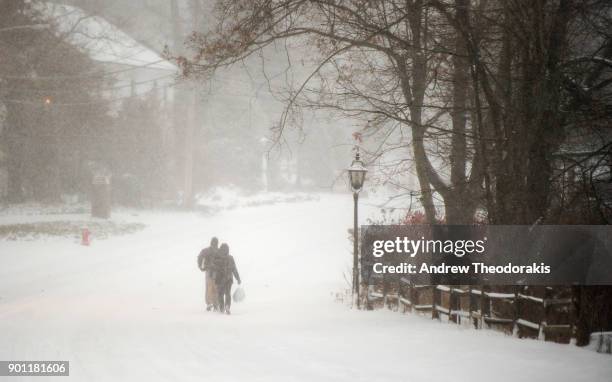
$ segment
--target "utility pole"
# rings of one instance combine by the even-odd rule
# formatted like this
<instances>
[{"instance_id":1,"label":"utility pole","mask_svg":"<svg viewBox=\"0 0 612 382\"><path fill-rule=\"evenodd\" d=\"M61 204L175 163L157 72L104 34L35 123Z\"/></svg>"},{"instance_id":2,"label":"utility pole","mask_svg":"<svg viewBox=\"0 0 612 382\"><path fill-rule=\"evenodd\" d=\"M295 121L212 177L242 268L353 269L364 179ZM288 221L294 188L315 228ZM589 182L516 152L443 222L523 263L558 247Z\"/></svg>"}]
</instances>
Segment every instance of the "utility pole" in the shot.
<instances>
[{"instance_id":1,"label":"utility pole","mask_svg":"<svg viewBox=\"0 0 612 382\"><path fill-rule=\"evenodd\" d=\"M175 89L173 113L173 125L178 138L176 149L182 151L182 155L178 155L177 159L179 179L177 180L181 187L183 193L182 202L182 206L188 208L192 207L193 197L193 124L192 118L193 108L189 106L189 92L185 84L183 83L177 85ZM171 0L170 2L173 39L173 50L176 55L183 55L184 51L182 22L178 0Z\"/></svg>"},{"instance_id":2,"label":"utility pole","mask_svg":"<svg viewBox=\"0 0 612 382\"><path fill-rule=\"evenodd\" d=\"M194 201L194 192L193 188L194 180L194 140L197 135L196 133L202 126L202 106L203 102L202 95L202 88L196 79L190 89L192 100L191 110L189 115L190 117L186 124L185 141L185 156L184 179L184 206L188 208L193 207ZM200 0L191 0L190 4L192 19L192 29L195 33L200 30L202 19L202 9Z\"/></svg>"}]
</instances>

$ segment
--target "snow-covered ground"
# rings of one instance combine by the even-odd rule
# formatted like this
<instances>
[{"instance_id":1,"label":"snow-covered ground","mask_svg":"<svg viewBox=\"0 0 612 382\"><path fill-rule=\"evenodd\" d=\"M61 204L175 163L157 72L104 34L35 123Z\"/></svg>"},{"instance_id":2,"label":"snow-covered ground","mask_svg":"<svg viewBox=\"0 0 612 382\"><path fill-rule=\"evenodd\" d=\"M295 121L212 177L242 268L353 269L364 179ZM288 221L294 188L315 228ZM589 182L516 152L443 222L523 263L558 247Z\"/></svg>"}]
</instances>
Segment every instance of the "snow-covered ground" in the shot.
<instances>
[{"instance_id":1,"label":"snow-covered ground","mask_svg":"<svg viewBox=\"0 0 612 382\"><path fill-rule=\"evenodd\" d=\"M214 215L174 212L114 213L113 220L145 223L148 227L136 233L94 241L91 247L79 246L73 238L52 237L26 241L0 241L0 360L70 360L70 380L95 381L123 380L276 381L555 381L612 381L612 357L571 346L512 338L494 331L466 329L416 316L387 311L359 312L335 301L334 294L344 288L343 273L349 269L351 248L346 232L352 221L352 198L348 195L322 195L317 200L225 210ZM234 305L231 317L205 312L203 301L203 275L196 267L196 255L213 234L228 242L242 276L247 294L246 302ZM9 224L12 217L4 216L0 224Z\"/></svg>"}]
</instances>

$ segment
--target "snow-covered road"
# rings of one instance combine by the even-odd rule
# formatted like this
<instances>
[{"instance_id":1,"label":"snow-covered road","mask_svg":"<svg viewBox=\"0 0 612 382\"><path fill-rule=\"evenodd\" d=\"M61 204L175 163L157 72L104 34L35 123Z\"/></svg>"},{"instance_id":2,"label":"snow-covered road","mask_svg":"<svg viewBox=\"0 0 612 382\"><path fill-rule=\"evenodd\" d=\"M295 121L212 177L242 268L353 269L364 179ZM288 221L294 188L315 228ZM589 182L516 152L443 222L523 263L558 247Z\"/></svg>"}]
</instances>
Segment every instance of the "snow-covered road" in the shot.
<instances>
[{"instance_id":1,"label":"snow-covered road","mask_svg":"<svg viewBox=\"0 0 612 382\"><path fill-rule=\"evenodd\" d=\"M334 294L346 286L342 273L349 270L351 246L347 239L347 229L352 221L352 199L346 195L327 196L315 201L236 209L209 216L192 213L151 212L134 214L116 214L117 219L144 222L148 227L139 233L93 242L92 247L83 247L68 238L27 241L0 241L0 360L70 360L70 380L89 381L131 380L270 381L555 381L612 381L612 358L572 346L512 338L496 332L465 329L413 315L403 315L388 311L362 312L352 310L334 300ZM232 317L205 312L203 302L203 274L196 269L196 255L214 234L229 244L246 287L247 301L234 305Z\"/></svg>"}]
</instances>

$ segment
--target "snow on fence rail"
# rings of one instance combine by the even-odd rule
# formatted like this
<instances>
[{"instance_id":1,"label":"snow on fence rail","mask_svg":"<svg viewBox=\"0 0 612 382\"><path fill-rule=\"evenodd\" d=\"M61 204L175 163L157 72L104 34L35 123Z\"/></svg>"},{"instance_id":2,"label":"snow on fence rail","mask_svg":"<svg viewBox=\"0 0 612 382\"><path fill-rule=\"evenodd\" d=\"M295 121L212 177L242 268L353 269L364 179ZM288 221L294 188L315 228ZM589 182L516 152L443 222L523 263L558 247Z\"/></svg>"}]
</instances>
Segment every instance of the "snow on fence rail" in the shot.
<instances>
[{"instance_id":1,"label":"snow on fence rail","mask_svg":"<svg viewBox=\"0 0 612 382\"><path fill-rule=\"evenodd\" d=\"M477 329L490 328L500 330L519 337L528 337L569 344L575 336L576 324L576 300L574 290L570 287L541 287L511 286L499 287L494 290L489 286L422 285L413 283L407 276L390 280L383 277L375 277L364 294L365 306L371 310L375 305L384 306L403 312L413 312L431 314L432 319L445 319L454 323L472 325ZM599 347L606 350L608 345L603 345ZM607 344L604 339L600 342Z\"/></svg>"}]
</instances>

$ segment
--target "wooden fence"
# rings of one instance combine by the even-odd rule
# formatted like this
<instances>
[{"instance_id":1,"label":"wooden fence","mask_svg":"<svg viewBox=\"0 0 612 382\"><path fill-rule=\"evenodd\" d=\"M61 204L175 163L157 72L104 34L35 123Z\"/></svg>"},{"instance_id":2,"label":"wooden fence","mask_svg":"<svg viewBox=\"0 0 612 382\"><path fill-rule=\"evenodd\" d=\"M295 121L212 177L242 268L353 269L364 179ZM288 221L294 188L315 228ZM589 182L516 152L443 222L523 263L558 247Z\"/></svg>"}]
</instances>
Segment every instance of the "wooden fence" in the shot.
<instances>
[{"instance_id":1,"label":"wooden fence","mask_svg":"<svg viewBox=\"0 0 612 382\"><path fill-rule=\"evenodd\" d=\"M519 337L528 337L563 343L569 343L574 336L576 319L576 299L573 287L548 287L502 286L498 287L478 286L422 285L415 284L407 277L389 279L381 277L375 277L364 296L366 307L385 306L403 312L417 312L430 315L432 319L446 320L459 324L468 324L478 329L489 328L500 330Z\"/></svg>"}]
</instances>

